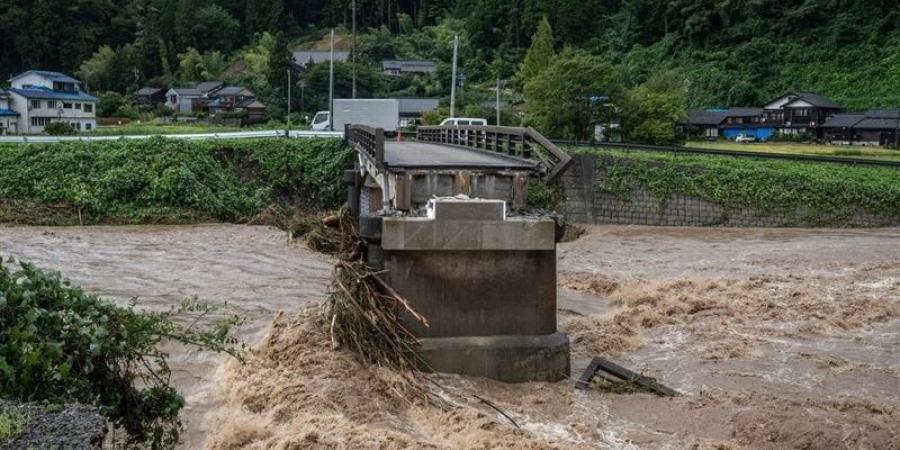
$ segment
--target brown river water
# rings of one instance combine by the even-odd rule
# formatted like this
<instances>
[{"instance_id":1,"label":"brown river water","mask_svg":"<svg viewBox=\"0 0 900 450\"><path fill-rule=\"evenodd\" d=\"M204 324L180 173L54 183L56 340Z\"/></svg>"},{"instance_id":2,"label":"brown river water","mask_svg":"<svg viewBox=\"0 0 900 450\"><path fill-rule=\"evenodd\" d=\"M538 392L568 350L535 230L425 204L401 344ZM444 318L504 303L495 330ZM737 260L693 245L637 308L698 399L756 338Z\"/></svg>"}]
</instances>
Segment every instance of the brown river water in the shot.
<instances>
[{"instance_id":1,"label":"brown river water","mask_svg":"<svg viewBox=\"0 0 900 450\"><path fill-rule=\"evenodd\" d=\"M192 226L81 227L0 227L0 253L60 271L89 291L122 303L136 296L142 308L166 308L193 294L212 302L227 302L229 310L247 317L240 337L258 346L244 366L222 357L171 348L175 385L187 396L185 448L844 448L900 448L900 229L850 230L664 228L620 226L591 226L579 240L559 246L559 323L572 339L573 375L580 373L591 356L604 355L684 393L678 398L660 398L650 394L573 390L573 381L511 385L478 379L443 375L435 377L460 406L448 411L421 404L404 404L389 395L391 374L363 369L343 351L332 349L314 310L326 296L331 268L330 259L287 240L282 232L268 227L212 224ZM479 401L464 400L469 392L489 399L516 421L520 429Z\"/></svg>"}]
</instances>

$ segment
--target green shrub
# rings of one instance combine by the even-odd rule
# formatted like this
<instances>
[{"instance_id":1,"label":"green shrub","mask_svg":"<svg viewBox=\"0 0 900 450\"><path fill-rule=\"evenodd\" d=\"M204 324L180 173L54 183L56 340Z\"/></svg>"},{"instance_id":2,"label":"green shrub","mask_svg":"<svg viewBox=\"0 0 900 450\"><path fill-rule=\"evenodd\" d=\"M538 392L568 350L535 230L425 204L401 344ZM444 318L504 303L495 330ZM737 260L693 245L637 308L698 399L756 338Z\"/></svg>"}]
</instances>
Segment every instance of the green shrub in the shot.
<instances>
[{"instance_id":1,"label":"green shrub","mask_svg":"<svg viewBox=\"0 0 900 450\"><path fill-rule=\"evenodd\" d=\"M193 222L207 220L242 222L250 220L272 205L308 208L331 208L339 205L345 199L345 189L341 182L342 171L351 165L352 152L338 139L274 139L219 141L185 141L159 137L147 140L129 140L0 146L0 221L14 221L24 223L104 223ZM48 217L47 210L64 217Z\"/></svg>"},{"instance_id":2,"label":"green shrub","mask_svg":"<svg viewBox=\"0 0 900 450\"><path fill-rule=\"evenodd\" d=\"M27 421L27 418L17 411L0 409L0 446L6 445L24 431L24 427Z\"/></svg>"},{"instance_id":3,"label":"green shrub","mask_svg":"<svg viewBox=\"0 0 900 450\"><path fill-rule=\"evenodd\" d=\"M159 349L161 343L173 341L205 350L227 353L240 356L230 329L241 321L233 316L205 325L185 327L175 320L187 317L187 323L205 323L205 318L216 309L192 299L167 312L139 312L134 309L134 303L128 307L121 307L84 292L55 272L45 272L23 262L17 271L0 262L0 341L0 396L25 402L42 401L57 403L75 402L94 405L118 427L126 431L128 447L141 442L155 448L170 448L177 443L181 428L177 415L184 405L184 399L169 383L170 370L167 363L167 354Z\"/></svg>"},{"instance_id":4,"label":"green shrub","mask_svg":"<svg viewBox=\"0 0 900 450\"><path fill-rule=\"evenodd\" d=\"M59 121L52 122L44 127L44 132L49 135L57 136L74 135L78 132L68 123Z\"/></svg>"}]
</instances>

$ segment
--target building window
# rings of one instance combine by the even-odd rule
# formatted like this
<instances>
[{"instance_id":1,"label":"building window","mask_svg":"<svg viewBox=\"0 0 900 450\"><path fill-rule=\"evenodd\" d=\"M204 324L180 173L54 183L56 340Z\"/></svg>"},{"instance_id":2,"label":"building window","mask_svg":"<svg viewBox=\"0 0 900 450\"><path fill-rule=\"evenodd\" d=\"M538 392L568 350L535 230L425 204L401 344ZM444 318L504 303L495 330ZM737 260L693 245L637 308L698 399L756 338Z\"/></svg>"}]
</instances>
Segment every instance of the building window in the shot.
<instances>
[{"instance_id":1,"label":"building window","mask_svg":"<svg viewBox=\"0 0 900 450\"><path fill-rule=\"evenodd\" d=\"M50 109L56 108L56 101L54 100L48 100L47 103L47 108Z\"/></svg>"},{"instance_id":2,"label":"building window","mask_svg":"<svg viewBox=\"0 0 900 450\"><path fill-rule=\"evenodd\" d=\"M31 108L34 109L40 109L41 107L41 101L39 100L32 100L31 103Z\"/></svg>"},{"instance_id":3,"label":"building window","mask_svg":"<svg viewBox=\"0 0 900 450\"><path fill-rule=\"evenodd\" d=\"M72 109L72 103L68 103L64 102L63 104L63 108L66 109Z\"/></svg>"},{"instance_id":4,"label":"building window","mask_svg":"<svg viewBox=\"0 0 900 450\"><path fill-rule=\"evenodd\" d=\"M85 130L87 131L91 131L92 127L92 124L90 123L86 123L85 126ZM87 104L86 106L88 106Z\"/></svg>"},{"instance_id":5,"label":"building window","mask_svg":"<svg viewBox=\"0 0 900 450\"><path fill-rule=\"evenodd\" d=\"M93 104L85 103L84 106L84 112L90 113L93 112Z\"/></svg>"},{"instance_id":6,"label":"building window","mask_svg":"<svg viewBox=\"0 0 900 450\"><path fill-rule=\"evenodd\" d=\"M799 117L808 117L809 115L809 109L807 108L799 108L795 110L795 115Z\"/></svg>"},{"instance_id":7,"label":"building window","mask_svg":"<svg viewBox=\"0 0 900 450\"><path fill-rule=\"evenodd\" d=\"M80 103L75 103L75 109L80 110L82 109L82 104Z\"/></svg>"},{"instance_id":8,"label":"building window","mask_svg":"<svg viewBox=\"0 0 900 450\"><path fill-rule=\"evenodd\" d=\"M47 117L32 117L31 120L31 125L34 127L44 127L50 124L51 122L51 118Z\"/></svg>"}]
</instances>

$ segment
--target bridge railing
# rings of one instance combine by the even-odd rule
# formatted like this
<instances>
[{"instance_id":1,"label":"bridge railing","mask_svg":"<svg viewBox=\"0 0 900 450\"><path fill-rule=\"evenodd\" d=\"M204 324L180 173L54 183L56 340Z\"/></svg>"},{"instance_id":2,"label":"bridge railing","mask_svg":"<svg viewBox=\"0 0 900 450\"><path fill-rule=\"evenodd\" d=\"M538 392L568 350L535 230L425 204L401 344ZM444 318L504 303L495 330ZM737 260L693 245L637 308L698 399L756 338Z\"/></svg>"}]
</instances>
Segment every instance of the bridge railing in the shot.
<instances>
[{"instance_id":1,"label":"bridge railing","mask_svg":"<svg viewBox=\"0 0 900 450\"><path fill-rule=\"evenodd\" d=\"M543 176L549 181L558 177L572 162L571 157L554 144L532 128L485 126L420 126L417 130L417 141L456 146L471 149L496 153L539 162Z\"/></svg>"},{"instance_id":2,"label":"bridge railing","mask_svg":"<svg viewBox=\"0 0 900 450\"><path fill-rule=\"evenodd\" d=\"M384 166L384 130L380 128L375 128L363 125L355 125L347 124L345 127L345 139L347 143L365 154L381 170Z\"/></svg>"}]
</instances>

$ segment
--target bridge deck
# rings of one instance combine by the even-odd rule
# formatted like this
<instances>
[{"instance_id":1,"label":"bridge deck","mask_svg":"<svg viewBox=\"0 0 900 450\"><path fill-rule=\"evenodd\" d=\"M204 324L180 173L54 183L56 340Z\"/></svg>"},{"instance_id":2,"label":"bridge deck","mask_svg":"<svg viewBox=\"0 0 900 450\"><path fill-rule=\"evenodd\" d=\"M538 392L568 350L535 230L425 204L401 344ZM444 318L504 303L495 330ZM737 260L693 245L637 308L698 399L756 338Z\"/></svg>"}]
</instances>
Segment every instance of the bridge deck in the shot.
<instances>
[{"instance_id":1,"label":"bridge deck","mask_svg":"<svg viewBox=\"0 0 900 450\"><path fill-rule=\"evenodd\" d=\"M418 142L384 142L384 163L389 168L418 169L439 169L452 168L510 170L531 170L535 167L535 163L507 155L446 145Z\"/></svg>"}]
</instances>

